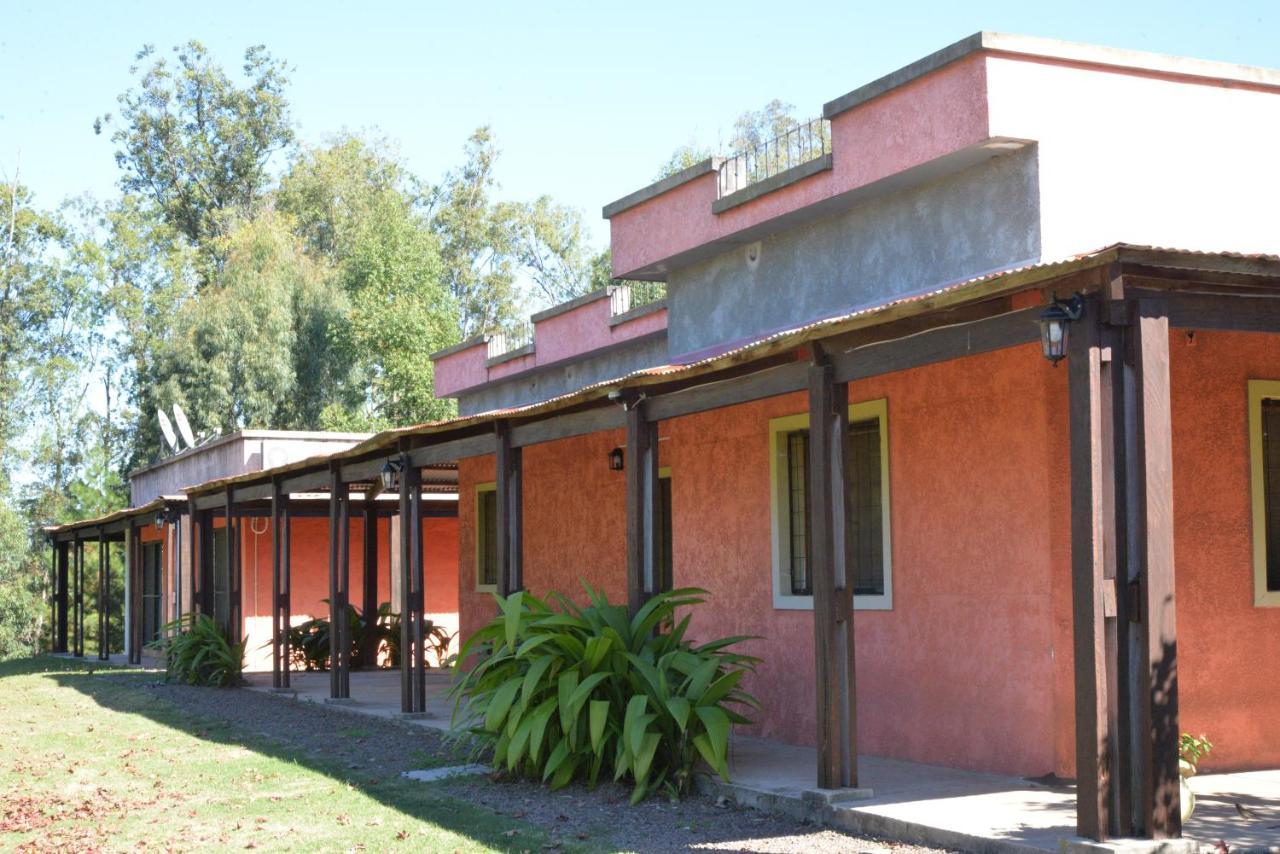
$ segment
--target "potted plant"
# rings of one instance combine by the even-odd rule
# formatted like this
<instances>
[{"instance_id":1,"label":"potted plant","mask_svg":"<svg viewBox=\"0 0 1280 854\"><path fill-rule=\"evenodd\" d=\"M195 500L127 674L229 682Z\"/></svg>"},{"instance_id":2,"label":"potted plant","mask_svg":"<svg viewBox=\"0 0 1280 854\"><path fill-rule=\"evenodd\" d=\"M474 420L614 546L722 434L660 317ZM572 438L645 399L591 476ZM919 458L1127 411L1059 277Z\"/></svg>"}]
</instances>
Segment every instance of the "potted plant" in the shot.
<instances>
[{"instance_id":1,"label":"potted plant","mask_svg":"<svg viewBox=\"0 0 1280 854\"><path fill-rule=\"evenodd\" d=\"M1196 803L1195 796L1189 785L1189 779L1197 773L1199 762L1211 751L1213 746L1204 735L1194 736L1188 733L1182 733L1179 742L1179 763L1181 814L1184 823L1193 815Z\"/></svg>"}]
</instances>

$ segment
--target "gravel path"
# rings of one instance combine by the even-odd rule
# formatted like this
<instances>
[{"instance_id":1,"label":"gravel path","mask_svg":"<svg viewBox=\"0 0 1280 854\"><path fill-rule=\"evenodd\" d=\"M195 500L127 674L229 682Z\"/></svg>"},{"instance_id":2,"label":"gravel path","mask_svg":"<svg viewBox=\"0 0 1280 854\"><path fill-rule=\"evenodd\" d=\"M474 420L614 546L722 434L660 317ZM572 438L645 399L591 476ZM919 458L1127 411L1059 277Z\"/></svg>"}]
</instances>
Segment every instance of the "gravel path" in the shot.
<instances>
[{"instance_id":1,"label":"gravel path","mask_svg":"<svg viewBox=\"0 0 1280 854\"><path fill-rule=\"evenodd\" d=\"M542 828L555 839L603 850L650 852L692 851L807 852L875 852L879 854L933 854L934 849L864 838L695 796L674 804L656 796L633 808L628 802L629 789L603 785L593 792L576 785L554 793L531 782L474 777L430 784L452 795ZM465 760L440 732L402 722L363 716L249 690L204 689L140 680L145 690L168 703L208 720L222 738L263 736L297 753L301 763L309 756L331 768L336 765L365 787L396 779L402 771L461 763Z\"/></svg>"}]
</instances>

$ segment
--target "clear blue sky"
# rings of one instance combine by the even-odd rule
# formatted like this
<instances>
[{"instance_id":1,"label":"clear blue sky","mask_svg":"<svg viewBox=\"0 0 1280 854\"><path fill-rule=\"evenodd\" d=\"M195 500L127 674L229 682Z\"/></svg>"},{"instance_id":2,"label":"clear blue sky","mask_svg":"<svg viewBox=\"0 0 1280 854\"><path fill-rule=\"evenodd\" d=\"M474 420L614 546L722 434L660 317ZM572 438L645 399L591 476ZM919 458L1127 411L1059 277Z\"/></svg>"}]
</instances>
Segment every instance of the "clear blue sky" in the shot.
<instances>
[{"instance_id":1,"label":"clear blue sky","mask_svg":"<svg viewBox=\"0 0 1280 854\"><path fill-rule=\"evenodd\" d=\"M505 198L529 198L544 193L583 209L600 246L608 233L598 214L602 205L645 184L673 148L693 138L714 144L738 113L778 97L795 104L800 116L817 115L825 101L982 28L1250 64L1280 66L1280 16L1274 3L1221 1L1137 3L939 2L695 2L497 3L358 2L76 3L47 0L0 0L0 168L11 177L20 152L22 177L45 207L82 192L108 197L117 177L109 139L92 135L93 116L115 109L115 97L132 83L127 70L139 46L149 42L164 50L191 37L204 41L227 68L237 68L244 47L261 42L294 66L291 99L300 137L314 143L341 129L377 129L397 143L411 170L430 180L457 162L467 133L480 124L493 124L503 151L499 172Z\"/></svg>"}]
</instances>

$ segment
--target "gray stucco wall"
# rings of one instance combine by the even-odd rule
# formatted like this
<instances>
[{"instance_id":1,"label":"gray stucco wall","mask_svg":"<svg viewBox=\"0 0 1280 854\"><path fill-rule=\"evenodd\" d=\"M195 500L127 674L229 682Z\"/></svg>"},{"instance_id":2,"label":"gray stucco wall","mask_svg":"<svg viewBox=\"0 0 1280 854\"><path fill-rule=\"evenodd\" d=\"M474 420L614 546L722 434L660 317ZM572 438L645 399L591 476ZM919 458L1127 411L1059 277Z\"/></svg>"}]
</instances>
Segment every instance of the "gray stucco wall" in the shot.
<instances>
[{"instance_id":1,"label":"gray stucco wall","mask_svg":"<svg viewBox=\"0 0 1280 854\"><path fill-rule=\"evenodd\" d=\"M1031 146L934 181L865 202L853 208L763 238L757 260L750 264L745 247L737 247L709 260L670 273L668 284L668 341L671 354L681 354L829 316L927 289L947 282L1040 258L1041 249L1037 149Z\"/></svg>"},{"instance_id":2,"label":"gray stucco wall","mask_svg":"<svg viewBox=\"0 0 1280 854\"><path fill-rule=\"evenodd\" d=\"M637 370L668 363L666 337L660 334L628 342L579 361L548 366L459 393L457 397L460 415L468 415L499 408L518 406L546 400L591 384L620 377Z\"/></svg>"}]
</instances>

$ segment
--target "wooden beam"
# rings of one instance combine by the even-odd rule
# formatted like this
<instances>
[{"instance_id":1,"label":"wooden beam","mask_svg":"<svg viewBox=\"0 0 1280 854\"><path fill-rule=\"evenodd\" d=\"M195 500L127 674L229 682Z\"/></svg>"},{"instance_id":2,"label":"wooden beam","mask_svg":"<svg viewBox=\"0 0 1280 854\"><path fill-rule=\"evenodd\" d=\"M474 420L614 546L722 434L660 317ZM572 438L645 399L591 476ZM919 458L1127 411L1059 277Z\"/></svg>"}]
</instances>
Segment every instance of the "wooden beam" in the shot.
<instances>
[{"instance_id":1,"label":"wooden beam","mask_svg":"<svg viewBox=\"0 0 1280 854\"><path fill-rule=\"evenodd\" d=\"M814 362L809 369L809 454L808 463L809 503L808 528L813 592L817 710L818 787L835 788L857 787L856 698L852 595L852 537L845 505L849 474L848 445L848 385L837 382L834 366L820 346L814 346Z\"/></svg>"},{"instance_id":2,"label":"wooden beam","mask_svg":"<svg viewBox=\"0 0 1280 854\"><path fill-rule=\"evenodd\" d=\"M1157 305L1167 314L1167 325L1175 328L1263 333L1280 333L1280 296L1266 295L1187 294L1175 292L1165 293L1161 299L1143 300L1153 311Z\"/></svg>"},{"instance_id":3,"label":"wooden beam","mask_svg":"<svg viewBox=\"0 0 1280 854\"><path fill-rule=\"evenodd\" d=\"M966 356L970 356L1038 341L1039 333L1036 322L1043 308L1036 307L1001 314L986 318L934 329L887 341L860 346L840 352L832 351L835 382L845 383L893 372L916 368Z\"/></svg>"},{"instance_id":4,"label":"wooden beam","mask_svg":"<svg viewBox=\"0 0 1280 854\"><path fill-rule=\"evenodd\" d=\"M282 488L286 494L313 492L323 491L330 484L330 474L327 468L318 468L308 471L282 476Z\"/></svg>"},{"instance_id":5,"label":"wooden beam","mask_svg":"<svg viewBox=\"0 0 1280 854\"><path fill-rule=\"evenodd\" d=\"M1137 660L1128 675L1137 718L1134 832L1141 837L1161 839L1181 836L1176 615L1174 572L1173 501L1168 318L1159 304L1139 300L1133 307L1133 317L1129 328L1132 380L1127 383L1134 435L1129 482L1134 490L1131 512L1130 546L1137 580L1137 609L1129 617L1136 622Z\"/></svg>"},{"instance_id":6,"label":"wooden beam","mask_svg":"<svg viewBox=\"0 0 1280 854\"><path fill-rule=\"evenodd\" d=\"M271 498L273 486L271 482L231 487L230 493L233 503L240 504L250 501L267 500Z\"/></svg>"},{"instance_id":7,"label":"wooden beam","mask_svg":"<svg viewBox=\"0 0 1280 854\"><path fill-rule=\"evenodd\" d=\"M499 593L505 596L523 588L523 532L522 449L512 446L510 424L499 420L495 425L496 465L496 512L498 580Z\"/></svg>"},{"instance_id":8,"label":"wooden beam","mask_svg":"<svg viewBox=\"0 0 1280 854\"><path fill-rule=\"evenodd\" d=\"M497 450L493 433L483 434L442 441L438 443L414 448L407 452L411 465L418 467L454 462L459 459L492 454ZM422 437L425 442L435 437Z\"/></svg>"},{"instance_id":9,"label":"wooden beam","mask_svg":"<svg viewBox=\"0 0 1280 854\"><path fill-rule=\"evenodd\" d=\"M793 362L722 380L702 384L670 393L651 396L646 402L647 417L654 421L665 420L775 396L804 390L807 384L808 366L806 362Z\"/></svg>"},{"instance_id":10,"label":"wooden beam","mask_svg":"<svg viewBox=\"0 0 1280 854\"><path fill-rule=\"evenodd\" d=\"M216 509L225 506L226 500L226 490L220 490L218 491L188 497L189 503L197 510L203 510Z\"/></svg>"},{"instance_id":11,"label":"wooden beam","mask_svg":"<svg viewBox=\"0 0 1280 854\"><path fill-rule=\"evenodd\" d=\"M656 557L658 482L658 424L647 416L648 400L631 398L625 411L626 431L626 445L624 461L626 474L627 591L630 613L634 616L658 588Z\"/></svg>"},{"instance_id":12,"label":"wooden beam","mask_svg":"<svg viewBox=\"0 0 1280 854\"><path fill-rule=\"evenodd\" d=\"M527 422L515 424L511 429L511 446L518 448L603 431L618 429L625 425L621 408L611 403L604 406Z\"/></svg>"},{"instance_id":13,"label":"wooden beam","mask_svg":"<svg viewBox=\"0 0 1280 854\"><path fill-rule=\"evenodd\" d=\"M413 640L413 629L411 618L413 603L411 590L412 580L411 562L413 521L419 519L417 509L414 505L417 479L411 475L415 470L406 453L400 457L399 492L399 522L398 562L400 573L400 596L399 609L401 618L400 657L401 683L401 714L414 713L413 675L410 656Z\"/></svg>"}]
</instances>

